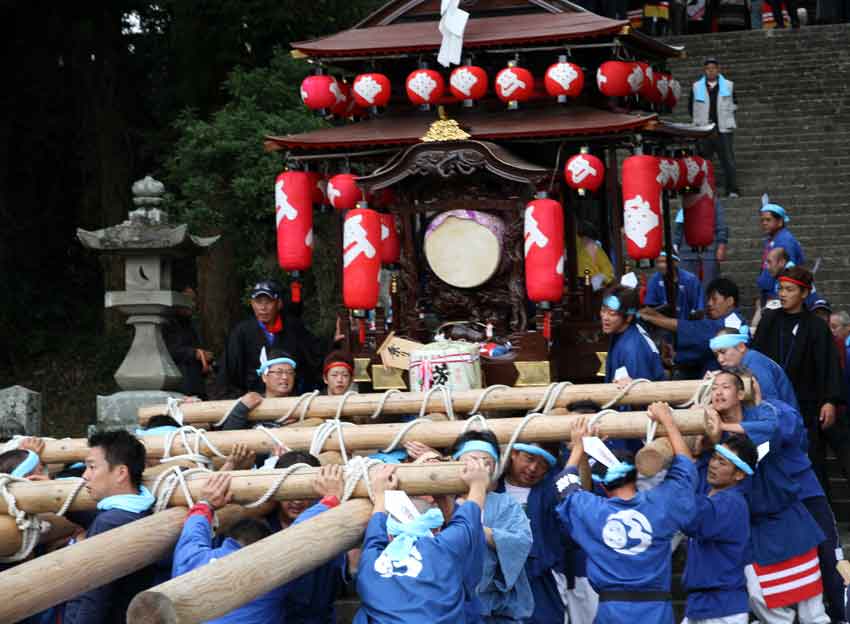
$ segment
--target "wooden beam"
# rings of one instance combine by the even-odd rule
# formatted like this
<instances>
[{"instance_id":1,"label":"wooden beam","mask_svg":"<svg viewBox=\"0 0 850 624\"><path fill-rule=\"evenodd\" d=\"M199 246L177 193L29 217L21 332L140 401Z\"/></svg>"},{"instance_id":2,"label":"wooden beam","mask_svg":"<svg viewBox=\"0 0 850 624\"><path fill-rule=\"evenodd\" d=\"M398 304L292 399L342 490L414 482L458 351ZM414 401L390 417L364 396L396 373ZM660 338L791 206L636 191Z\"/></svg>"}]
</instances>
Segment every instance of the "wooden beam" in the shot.
<instances>
[{"instance_id":1,"label":"wooden beam","mask_svg":"<svg viewBox=\"0 0 850 624\"><path fill-rule=\"evenodd\" d=\"M346 449L353 450L382 448L389 444L406 423L386 423L367 425L349 424L343 427L342 434ZM464 430L465 420L419 423L403 437L401 441L419 441L437 448L449 446ZM251 451L269 453L275 449L273 439L261 430L243 430L205 432L205 438L223 452L229 452L235 443L246 443ZM556 442L569 439L570 417L561 414L534 417L524 429L519 441ZM600 430L610 438L627 439L644 437L648 415L642 412L609 412L599 422ZM42 460L48 462L70 462L84 460L88 452L87 440L83 439L46 439ZM310 448L316 428L285 427L272 430L273 435L288 448L306 450ZM675 411L677 422L685 434L698 434L704 432L704 413L702 408ZM506 443L521 422L522 418L491 418L487 424L502 443ZM150 458L163 458L166 454L166 436L146 436L141 439ZM186 452L178 436L171 442L170 455L176 456ZM340 450L339 437L334 433L325 443L323 450ZM215 454L202 442L199 449L206 456ZM191 444L196 434L187 434Z\"/></svg>"},{"instance_id":2,"label":"wooden beam","mask_svg":"<svg viewBox=\"0 0 850 624\"><path fill-rule=\"evenodd\" d=\"M240 549L216 561L215 565L206 565L139 594L133 599L128 610L128 624L185 624L208 621L228 613L259 596L303 575L330 560L339 553L359 545L372 512L372 505L367 499L346 502L311 519ZM264 561L265 565L257 565L257 561Z\"/></svg>"},{"instance_id":3,"label":"wooden beam","mask_svg":"<svg viewBox=\"0 0 850 624\"><path fill-rule=\"evenodd\" d=\"M690 399L702 384L703 380L688 380L638 383L617 404L647 405L655 401L666 401L672 404L682 403ZM547 386L497 389L489 392L479 408L483 412L531 410L536 407L547 391ZM621 390L614 384L586 384L567 386L561 390L554 406L562 408L577 401L592 401L602 405L619 396ZM186 403L181 406L185 424L217 422L231 409L233 400ZM250 421L273 421L287 414L298 402L297 396L264 400L248 417ZM343 413L345 417L368 417L374 413L383 396L380 392L350 395L345 403ZM425 393L396 393L385 399L383 414L404 414L419 413ZM341 398L332 396L317 396L310 404L306 417L325 419L334 418ZM472 410L484 390L452 392L452 402L455 413L467 413ZM165 404L139 408L139 420L144 426L153 416L168 414ZM426 412L445 411L441 394L433 393L428 402ZM294 414L299 417L304 401Z\"/></svg>"}]
</instances>

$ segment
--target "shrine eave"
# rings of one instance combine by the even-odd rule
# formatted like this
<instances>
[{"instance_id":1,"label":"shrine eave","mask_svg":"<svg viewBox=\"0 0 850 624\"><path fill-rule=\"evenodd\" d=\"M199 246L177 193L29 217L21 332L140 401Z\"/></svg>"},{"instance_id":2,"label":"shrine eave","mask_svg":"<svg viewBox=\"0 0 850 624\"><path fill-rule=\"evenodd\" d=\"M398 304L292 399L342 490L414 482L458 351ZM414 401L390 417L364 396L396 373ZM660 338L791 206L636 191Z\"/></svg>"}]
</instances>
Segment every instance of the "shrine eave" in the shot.
<instances>
[{"instance_id":1,"label":"shrine eave","mask_svg":"<svg viewBox=\"0 0 850 624\"><path fill-rule=\"evenodd\" d=\"M555 14L527 14L469 19L463 39L464 49L563 42L617 35L659 55L672 58L682 56L682 49L661 42L633 31L626 20L613 20L587 11ZM436 21L423 21L345 30L326 37L291 44L294 49L307 56L323 58L344 57L367 57L398 53L435 52L440 48L442 38Z\"/></svg>"},{"instance_id":2,"label":"shrine eave","mask_svg":"<svg viewBox=\"0 0 850 624\"><path fill-rule=\"evenodd\" d=\"M617 134L640 128L657 119L657 114L644 112L620 113L580 106L569 106L560 108L528 109L519 111L475 112L452 111L448 114L475 140L512 140L547 137L552 138L586 135ZM418 144L436 118L430 115L410 115L406 116L387 116L345 125L285 136L267 136L265 142L266 150L328 150L396 145Z\"/></svg>"}]
</instances>

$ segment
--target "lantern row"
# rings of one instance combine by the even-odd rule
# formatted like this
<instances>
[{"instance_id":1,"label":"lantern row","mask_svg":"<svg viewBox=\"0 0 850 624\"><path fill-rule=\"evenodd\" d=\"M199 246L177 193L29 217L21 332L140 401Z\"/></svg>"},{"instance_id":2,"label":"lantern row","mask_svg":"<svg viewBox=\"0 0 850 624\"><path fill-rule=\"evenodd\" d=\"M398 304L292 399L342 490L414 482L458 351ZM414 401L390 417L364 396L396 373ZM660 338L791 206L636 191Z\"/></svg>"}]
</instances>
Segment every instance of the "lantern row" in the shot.
<instances>
[{"instance_id":1,"label":"lantern row","mask_svg":"<svg viewBox=\"0 0 850 624\"><path fill-rule=\"evenodd\" d=\"M339 174L329 179L324 193L317 193L321 176L316 172L286 171L278 175L275 186L278 258L281 268L292 273L296 284L298 272L308 269L312 262L313 240L312 204L326 200L345 213L343 224L343 303L360 322L361 343L365 338L366 311L377 307L381 265L396 265L400 258L400 242L395 215L369 208L352 174ZM693 247L706 247L713 242L715 188L713 168L710 161L697 156L678 158L635 155L624 159L622 171L623 221L628 255L635 260L656 258L661 253L663 237L662 204L664 192L683 191L684 229L686 242ZM543 334L549 340L551 305L562 300L565 256L564 217L562 204L541 193L526 206L524 214L524 263L527 297L543 310ZM564 171L566 183L580 194L597 191L604 179L605 169L601 160L582 147L581 152L568 159ZM373 196L383 208L394 200L391 192L383 191Z\"/></svg>"},{"instance_id":2,"label":"lantern row","mask_svg":"<svg viewBox=\"0 0 850 624\"><path fill-rule=\"evenodd\" d=\"M358 74L350 85L325 74L307 76L301 84L301 100L309 108L323 115L331 114L340 117L359 117L387 106L391 96L391 83L387 75L375 72ZM669 73L655 70L646 62L612 60L602 63L597 71L597 87L603 95L615 97L639 96L652 103L674 108L681 95L681 85ZM425 68L415 70L408 75L405 84L406 95L412 104L425 107L432 105L462 102L464 106L471 106L487 94L489 87L489 77L483 68L472 65L464 65L453 70L448 80L448 96L443 75L436 70ZM495 95L511 109L535 96L535 78L529 70L519 66L512 59L506 67L497 73L493 84ZM562 58L546 70L543 81L545 92L562 103L579 96L584 87L585 77L581 67Z\"/></svg>"}]
</instances>

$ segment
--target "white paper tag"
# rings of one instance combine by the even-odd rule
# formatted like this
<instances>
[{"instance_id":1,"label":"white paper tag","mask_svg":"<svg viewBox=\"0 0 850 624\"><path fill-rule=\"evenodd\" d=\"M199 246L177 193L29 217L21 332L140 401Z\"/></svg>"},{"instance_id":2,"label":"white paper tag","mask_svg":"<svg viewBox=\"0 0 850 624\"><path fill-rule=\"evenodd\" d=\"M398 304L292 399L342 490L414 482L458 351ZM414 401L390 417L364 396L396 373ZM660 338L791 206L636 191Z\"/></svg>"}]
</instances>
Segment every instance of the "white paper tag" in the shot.
<instances>
[{"instance_id":1,"label":"white paper tag","mask_svg":"<svg viewBox=\"0 0 850 624\"><path fill-rule=\"evenodd\" d=\"M724 327L739 330L742 324L742 322L738 315L732 312L724 321Z\"/></svg>"},{"instance_id":2,"label":"white paper tag","mask_svg":"<svg viewBox=\"0 0 850 624\"><path fill-rule=\"evenodd\" d=\"M768 454L770 449L770 445L769 440L757 446L758 460L759 462Z\"/></svg>"},{"instance_id":3,"label":"white paper tag","mask_svg":"<svg viewBox=\"0 0 850 624\"><path fill-rule=\"evenodd\" d=\"M413 503L405 492L400 490L387 490L385 493L385 506L388 513L395 517L399 522L406 523L418 518L420 514Z\"/></svg>"},{"instance_id":4,"label":"white paper tag","mask_svg":"<svg viewBox=\"0 0 850 624\"><path fill-rule=\"evenodd\" d=\"M631 288L636 288L639 283L637 276L632 271L622 276L620 283L622 285Z\"/></svg>"},{"instance_id":5,"label":"white paper tag","mask_svg":"<svg viewBox=\"0 0 850 624\"><path fill-rule=\"evenodd\" d=\"M630 377L629 376L629 372L625 366L620 366L622 367L617 368L614 375L614 380L618 380Z\"/></svg>"},{"instance_id":6,"label":"white paper tag","mask_svg":"<svg viewBox=\"0 0 850 624\"><path fill-rule=\"evenodd\" d=\"M603 464L608 468L619 464L620 462L609 448L604 443L601 439L595 436L587 436L582 439L583 446L586 454Z\"/></svg>"}]
</instances>

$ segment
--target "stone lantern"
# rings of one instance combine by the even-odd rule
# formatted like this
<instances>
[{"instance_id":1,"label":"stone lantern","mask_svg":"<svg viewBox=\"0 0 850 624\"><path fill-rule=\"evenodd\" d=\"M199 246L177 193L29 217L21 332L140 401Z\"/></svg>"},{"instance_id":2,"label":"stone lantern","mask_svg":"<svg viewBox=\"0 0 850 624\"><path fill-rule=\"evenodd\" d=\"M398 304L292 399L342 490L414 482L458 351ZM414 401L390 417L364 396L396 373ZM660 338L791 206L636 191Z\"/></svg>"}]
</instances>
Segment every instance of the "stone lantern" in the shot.
<instances>
[{"instance_id":1,"label":"stone lantern","mask_svg":"<svg viewBox=\"0 0 850 624\"><path fill-rule=\"evenodd\" d=\"M167 349L162 336L161 327L178 307L191 307L192 302L188 296L172 291L171 272L173 262L204 253L219 237L202 238L189 234L187 224L171 225L165 210L164 185L149 176L134 183L132 187L134 208L123 223L96 231L77 230L77 236L85 247L98 253L115 255L124 258L125 290L105 292L105 308L116 308L128 316L127 323L133 326L135 331L132 345L113 378L124 391L107 397L98 397L98 420L103 424L130 425L137 422L136 409L142 405L164 401L164 397L178 395L168 391L178 387L182 376Z\"/></svg>"}]
</instances>

